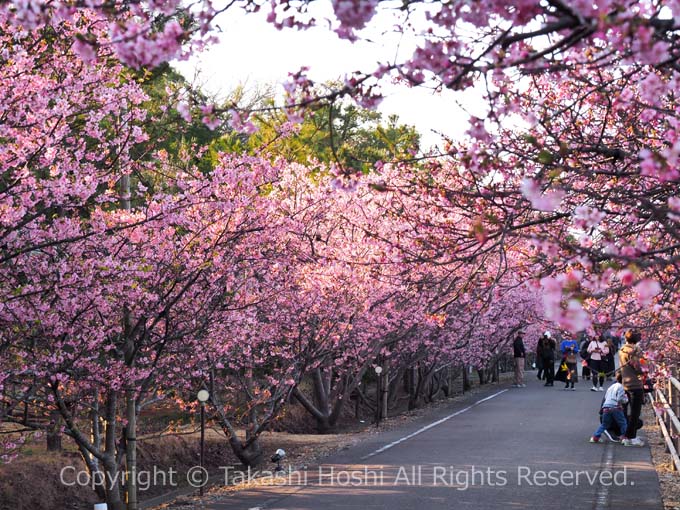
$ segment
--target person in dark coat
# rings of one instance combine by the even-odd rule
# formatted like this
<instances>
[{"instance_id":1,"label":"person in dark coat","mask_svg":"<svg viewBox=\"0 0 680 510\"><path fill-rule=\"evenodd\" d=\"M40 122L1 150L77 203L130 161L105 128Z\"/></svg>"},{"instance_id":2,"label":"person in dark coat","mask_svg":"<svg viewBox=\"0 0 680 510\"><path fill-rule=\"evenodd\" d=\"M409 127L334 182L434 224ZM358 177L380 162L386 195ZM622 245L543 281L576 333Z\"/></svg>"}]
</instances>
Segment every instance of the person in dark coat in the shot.
<instances>
[{"instance_id":1,"label":"person in dark coat","mask_svg":"<svg viewBox=\"0 0 680 510\"><path fill-rule=\"evenodd\" d=\"M581 342L579 346L579 351L581 358L584 363L582 363L582 376L584 380L590 380L591 376L590 361L590 355L587 350L590 342L590 339L586 333L584 332L581 337Z\"/></svg>"},{"instance_id":2,"label":"person in dark coat","mask_svg":"<svg viewBox=\"0 0 680 510\"><path fill-rule=\"evenodd\" d=\"M609 380L614 376L616 368L615 365L615 359L614 357L618 349L618 348L611 336L607 338L608 352L604 359L605 361L606 379Z\"/></svg>"},{"instance_id":3,"label":"person in dark coat","mask_svg":"<svg viewBox=\"0 0 680 510\"><path fill-rule=\"evenodd\" d=\"M545 375L543 359L543 350L546 344L546 339L545 334L538 340L536 348L536 353L535 360L536 358L537 378L540 380L545 379L546 375Z\"/></svg>"},{"instance_id":4,"label":"person in dark coat","mask_svg":"<svg viewBox=\"0 0 680 510\"><path fill-rule=\"evenodd\" d=\"M545 386L554 386L555 371L554 368L556 344L555 340L551 336L551 332L547 331L543 334L544 345L541 351L542 361L543 368L546 380Z\"/></svg>"},{"instance_id":5,"label":"person in dark coat","mask_svg":"<svg viewBox=\"0 0 680 510\"><path fill-rule=\"evenodd\" d=\"M526 353L524 344L522 334L518 333L515 338L513 345L514 367L514 382L513 387L525 387L524 380L524 369Z\"/></svg>"}]
</instances>

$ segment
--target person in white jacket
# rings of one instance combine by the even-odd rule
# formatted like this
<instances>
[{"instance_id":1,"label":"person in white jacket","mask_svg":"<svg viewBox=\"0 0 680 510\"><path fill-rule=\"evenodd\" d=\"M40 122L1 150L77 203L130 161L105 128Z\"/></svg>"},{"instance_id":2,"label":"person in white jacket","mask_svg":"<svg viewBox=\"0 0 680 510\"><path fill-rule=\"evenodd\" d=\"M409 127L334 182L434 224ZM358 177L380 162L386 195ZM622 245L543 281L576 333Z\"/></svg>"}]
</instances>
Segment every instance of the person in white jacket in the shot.
<instances>
[{"instance_id":1,"label":"person in white jacket","mask_svg":"<svg viewBox=\"0 0 680 510\"><path fill-rule=\"evenodd\" d=\"M616 376L616 382L609 387L605 395L601 410L602 412L602 417L600 425L591 438L590 442L595 443L599 442L602 433L606 433L609 438L615 441L619 441L619 437L613 438L607 431L615 421L619 428L621 438L626 433L627 427L627 420L622 407L628 402L628 398L621 382L622 380L621 372L619 371Z\"/></svg>"},{"instance_id":2,"label":"person in white jacket","mask_svg":"<svg viewBox=\"0 0 680 510\"><path fill-rule=\"evenodd\" d=\"M608 344L602 334L597 339L593 339L589 344L587 349L590 356L590 363L589 363L592 373L593 386L590 391L604 391L603 386L605 379L606 364L605 357L609 352Z\"/></svg>"}]
</instances>

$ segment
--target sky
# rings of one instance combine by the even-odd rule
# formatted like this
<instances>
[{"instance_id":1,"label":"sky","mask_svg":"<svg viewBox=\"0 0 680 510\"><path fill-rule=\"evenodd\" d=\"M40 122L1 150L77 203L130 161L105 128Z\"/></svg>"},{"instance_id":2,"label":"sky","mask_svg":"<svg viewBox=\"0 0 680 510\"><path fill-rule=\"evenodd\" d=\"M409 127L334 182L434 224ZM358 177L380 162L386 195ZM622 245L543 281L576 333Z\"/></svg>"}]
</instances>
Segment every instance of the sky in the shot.
<instances>
[{"instance_id":1,"label":"sky","mask_svg":"<svg viewBox=\"0 0 680 510\"><path fill-rule=\"evenodd\" d=\"M185 62L174 62L174 66L190 80L197 76L196 82L209 92L224 97L240 84L250 87L267 84L279 84L285 81L289 72L297 71L302 66L310 66L309 77L317 81L335 80L355 70L374 70L378 61L401 61L408 57L415 47L415 40L402 37L391 31L395 19L386 11L379 14L375 24L381 29L365 34L375 42L360 41L353 44L338 38L331 30L315 28L304 31L290 30L279 31L265 20L266 12L246 15L235 8L216 20L221 30L220 42ZM390 85L384 89L386 97L378 108L384 115L397 114L402 123L414 125L421 134L424 149L435 144L441 139L432 130L457 138L466 130L466 114L457 103L453 92L438 94L424 88L410 88L403 85ZM317 19L330 11L330 3L325 0L314 4L319 11L315 14ZM462 98L468 110L479 110L475 101Z\"/></svg>"}]
</instances>

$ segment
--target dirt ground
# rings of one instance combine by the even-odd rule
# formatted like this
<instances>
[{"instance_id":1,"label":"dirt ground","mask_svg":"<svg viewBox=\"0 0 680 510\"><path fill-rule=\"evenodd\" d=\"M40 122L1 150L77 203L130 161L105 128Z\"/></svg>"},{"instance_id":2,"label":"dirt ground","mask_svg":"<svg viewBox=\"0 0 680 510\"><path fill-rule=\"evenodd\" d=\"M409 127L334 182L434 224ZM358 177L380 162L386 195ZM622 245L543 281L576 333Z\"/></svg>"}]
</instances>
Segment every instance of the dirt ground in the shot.
<instances>
[{"instance_id":1,"label":"dirt ground","mask_svg":"<svg viewBox=\"0 0 680 510\"><path fill-rule=\"evenodd\" d=\"M651 448L652 455L659 479L664 506L665 510L680 510L680 472L672 470L672 460L670 455L666 452L664 439L660 428L657 423L652 406L647 403L643 408L642 418L645 424L644 431Z\"/></svg>"}]
</instances>

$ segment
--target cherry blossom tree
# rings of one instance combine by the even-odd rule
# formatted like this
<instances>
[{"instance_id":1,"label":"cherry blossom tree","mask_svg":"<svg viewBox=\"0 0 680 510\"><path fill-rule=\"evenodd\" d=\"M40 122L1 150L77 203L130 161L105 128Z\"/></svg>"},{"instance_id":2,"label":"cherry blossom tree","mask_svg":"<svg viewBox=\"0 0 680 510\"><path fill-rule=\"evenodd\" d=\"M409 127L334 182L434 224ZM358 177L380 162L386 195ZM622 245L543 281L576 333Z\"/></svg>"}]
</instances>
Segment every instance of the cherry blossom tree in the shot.
<instances>
[{"instance_id":1,"label":"cherry blossom tree","mask_svg":"<svg viewBox=\"0 0 680 510\"><path fill-rule=\"evenodd\" d=\"M289 315L307 349L298 359L305 359L314 397L307 395L296 386L294 395L316 420L319 430L326 431L335 426L345 405L384 346L410 331L420 305L418 298L401 284L399 273L403 269L395 253L372 234L381 210L371 202L374 191L367 187L355 195L335 192L336 180L333 173L321 166L311 171L292 167L278 189L276 198L290 220L289 246L294 246L297 263L291 270L295 276L295 288L299 308Z\"/></svg>"},{"instance_id":2,"label":"cherry blossom tree","mask_svg":"<svg viewBox=\"0 0 680 510\"><path fill-rule=\"evenodd\" d=\"M310 108L348 96L369 108L381 101L380 85L389 80L458 91L482 88L487 114L471 120L465 140L447 140L444 151L415 162L400 150L403 161L350 165L347 158L288 162L257 146L247 156L215 152L197 168L195 154L157 150L144 129L149 104L134 74L187 54L208 42L219 15L239 6L254 13L265 5L254 1L185 4L171 0L94 5L65 2L0 2L0 169L0 421L45 430L45 418L58 414L92 474L103 474L109 483L97 488L113 509L122 508L121 473L135 467L136 420L142 408L160 399L185 399L201 384L211 389L210 409L240 460L251 466L263 455L258 440L292 397L298 400L323 432L336 426L344 407L379 362L389 382L414 371L411 405L431 396L439 373L451 365L487 369L519 329L531 338L548 323L571 331L640 328L669 365L678 363L678 173L677 34L678 2L492 1L483 12L472 1L422 2L332 1L331 28L338 37L359 40L380 16L393 15L399 31L410 32L419 40L414 52L348 76L334 89L320 93L304 69L290 75L284 107L287 116L275 138L296 135L295 121ZM257 127L249 109L202 104L182 85L181 98L170 109L188 122L199 118L211 130L227 120L231 128L251 134ZM268 21L282 29L321 25L312 2L274 1L267 4ZM131 180L130 175L153 175L154 186ZM130 508L135 508L134 483L125 485ZM22 440L1 441L12 455Z\"/></svg>"},{"instance_id":3,"label":"cherry blossom tree","mask_svg":"<svg viewBox=\"0 0 680 510\"><path fill-rule=\"evenodd\" d=\"M209 176L182 173L173 181L173 194L158 194L138 209L93 210L85 225L99 222L98 235L83 236L78 240L15 257L14 264L23 282L21 295L16 295L4 318L12 335L4 352L3 420L39 428L32 420L36 413L58 410L66 425L65 433L76 442L91 473L106 482L97 488L113 508L121 508L120 485L123 461L127 462L127 472L134 473L134 421L141 408L165 396L173 387L185 384L194 339L202 337L222 310L238 297L244 284L239 267L249 267L249 253L239 248L248 236L264 228L258 204L259 190L269 179L270 165L256 158L234 160L226 156ZM21 404L32 407L30 415L13 412ZM126 398L131 412L119 404ZM126 482L129 503L131 483Z\"/></svg>"}]
</instances>

